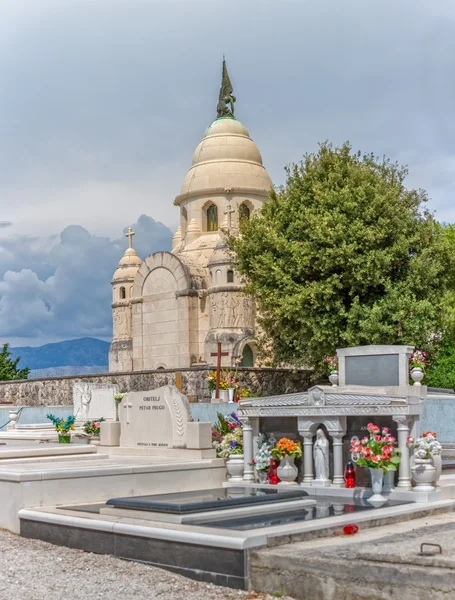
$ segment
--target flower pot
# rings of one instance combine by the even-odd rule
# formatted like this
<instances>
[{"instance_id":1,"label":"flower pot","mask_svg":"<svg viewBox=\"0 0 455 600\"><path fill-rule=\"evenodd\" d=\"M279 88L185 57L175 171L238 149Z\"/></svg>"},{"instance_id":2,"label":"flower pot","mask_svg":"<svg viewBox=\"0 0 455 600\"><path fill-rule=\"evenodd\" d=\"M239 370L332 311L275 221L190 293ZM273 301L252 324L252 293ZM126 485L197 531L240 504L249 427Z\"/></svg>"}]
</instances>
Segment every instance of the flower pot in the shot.
<instances>
[{"instance_id":1,"label":"flower pot","mask_svg":"<svg viewBox=\"0 0 455 600\"><path fill-rule=\"evenodd\" d=\"M225 403L227 403L229 400L229 393L227 389L220 389L219 392L219 401Z\"/></svg>"},{"instance_id":2,"label":"flower pot","mask_svg":"<svg viewBox=\"0 0 455 600\"><path fill-rule=\"evenodd\" d=\"M235 388L233 387L229 387L227 391L228 391L228 399L229 403L233 403L234 402Z\"/></svg>"},{"instance_id":3,"label":"flower pot","mask_svg":"<svg viewBox=\"0 0 455 600\"><path fill-rule=\"evenodd\" d=\"M237 454L235 455L230 455L226 462L226 468L229 476L228 481L233 483L236 482L243 482L244 460L244 454Z\"/></svg>"},{"instance_id":4,"label":"flower pot","mask_svg":"<svg viewBox=\"0 0 455 600\"><path fill-rule=\"evenodd\" d=\"M332 371L331 371L329 376L329 380L333 387L337 387L338 385L339 377L338 370L334 370Z\"/></svg>"},{"instance_id":5,"label":"flower pot","mask_svg":"<svg viewBox=\"0 0 455 600\"><path fill-rule=\"evenodd\" d=\"M298 470L294 463L294 456L286 456L281 460L277 470L277 474L282 484L293 485L297 485L296 479L298 475Z\"/></svg>"},{"instance_id":6,"label":"flower pot","mask_svg":"<svg viewBox=\"0 0 455 600\"><path fill-rule=\"evenodd\" d=\"M435 487L433 483L436 479L437 475L437 471L431 458L426 459L414 458L414 463L411 468L412 479L415 483L414 491L434 491Z\"/></svg>"},{"instance_id":7,"label":"flower pot","mask_svg":"<svg viewBox=\"0 0 455 600\"><path fill-rule=\"evenodd\" d=\"M421 386L421 381L422 381L424 377L424 373L421 367L415 367L411 370L410 374L415 386Z\"/></svg>"},{"instance_id":8,"label":"flower pot","mask_svg":"<svg viewBox=\"0 0 455 600\"><path fill-rule=\"evenodd\" d=\"M370 468L371 484L373 492L373 496L368 498L368 502L373 503L382 503L386 501L386 497L382 496L383 485L384 473L382 468Z\"/></svg>"},{"instance_id":9,"label":"flower pot","mask_svg":"<svg viewBox=\"0 0 455 600\"><path fill-rule=\"evenodd\" d=\"M59 443L69 444L71 441L71 435L58 435L58 439Z\"/></svg>"}]
</instances>

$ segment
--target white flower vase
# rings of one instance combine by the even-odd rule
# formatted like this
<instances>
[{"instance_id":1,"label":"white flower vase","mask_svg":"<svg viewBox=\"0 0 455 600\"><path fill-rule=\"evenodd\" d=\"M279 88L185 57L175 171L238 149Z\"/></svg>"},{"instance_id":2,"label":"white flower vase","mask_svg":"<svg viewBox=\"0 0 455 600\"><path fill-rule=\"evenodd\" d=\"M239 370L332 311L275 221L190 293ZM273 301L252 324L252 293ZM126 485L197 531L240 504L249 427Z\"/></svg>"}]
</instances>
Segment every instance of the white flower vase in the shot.
<instances>
[{"instance_id":1,"label":"white flower vase","mask_svg":"<svg viewBox=\"0 0 455 600\"><path fill-rule=\"evenodd\" d=\"M219 401L223 403L228 403L229 399L229 393L227 389L226 389L221 390L220 388L219 393Z\"/></svg>"},{"instance_id":2,"label":"white flower vase","mask_svg":"<svg viewBox=\"0 0 455 600\"><path fill-rule=\"evenodd\" d=\"M212 390L211 393L211 400L213 403L216 399L216 390Z\"/></svg>"},{"instance_id":3,"label":"white flower vase","mask_svg":"<svg viewBox=\"0 0 455 600\"><path fill-rule=\"evenodd\" d=\"M390 492L394 490L395 488L394 479L395 481L395 471L385 471L384 475L383 484L383 492Z\"/></svg>"},{"instance_id":4,"label":"white flower vase","mask_svg":"<svg viewBox=\"0 0 455 600\"><path fill-rule=\"evenodd\" d=\"M423 380L424 376L424 372L422 368L418 367L414 367L411 371L410 374L411 378L414 382L415 387L416 386L422 386L421 381Z\"/></svg>"},{"instance_id":5,"label":"white flower vase","mask_svg":"<svg viewBox=\"0 0 455 600\"><path fill-rule=\"evenodd\" d=\"M235 388L233 387L231 387L227 389L228 393L229 403L234 403Z\"/></svg>"},{"instance_id":6,"label":"white flower vase","mask_svg":"<svg viewBox=\"0 0 455 600\"><path fill-rule=\"evenodd\" d=\"M298 470L294 463L294 456L286 456L281 460L277 470L277 474L280 480L280 483L288 485L297 485L296 479L298 475Z\"/></svg>"},{"instance_id":7,"label":"white flower vase","mask_svg":"<svg viewBox=\"0 0 455 600\"><path fill-rule=\"evenodd\" d=\"M332 385L332 387L337 387L338 385L339 377L338 370L335 370L331 371L329 376L329 380Z\"/></svg>"},{"instance_id":8,"label":"white flower vase","mask_svg":"<svg viewBox=\"0 0 455 600\"><path fill-rule=\"evenodd\" d=\"M243 482L244 460L244 454L237 454L235 455L230 455L226 462L226 468L229 476L228 481L232 483L239 482Z\"/></svg>"},{"instance_id":9,"label":"white flower vase","mask_svg":"<svg viewBox=\"0 0 455 600\"><path fill-rule=\"evenodd\" d=\"M372 503L372 504L385 502L387 500L382 495L383 487L384 473L382 468L370 468L371 484L373 494L374 495L368 498L368 502Z\"/></svg>"},{"instance_id":10,"label":"white flower vase","mask_svg":"<svg viewBox=\"0 0 455 600\"><path fill-rule=\"evenodd\" d=\"M420 491L425 492L433 491L437 488L433 485L437 477L437 470L431 458L426 459L414 458L414 462L411 469L412 478L415 484L413 491L420 492Z\"/></svg>"}]
</instances>

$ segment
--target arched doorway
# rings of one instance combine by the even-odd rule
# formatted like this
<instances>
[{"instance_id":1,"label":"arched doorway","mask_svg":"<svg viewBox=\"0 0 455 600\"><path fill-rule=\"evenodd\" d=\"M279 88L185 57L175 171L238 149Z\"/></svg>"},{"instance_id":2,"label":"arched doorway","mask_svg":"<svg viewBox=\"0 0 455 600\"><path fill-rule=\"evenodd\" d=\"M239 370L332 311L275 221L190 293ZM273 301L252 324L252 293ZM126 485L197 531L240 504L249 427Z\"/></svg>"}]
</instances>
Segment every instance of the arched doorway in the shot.
<instances>
[{"instance_id":1,"label":"arched doorway","mask_svg":"<svg viewBox=\"0 0 455 600\"><path fill-rule=\"evenodd\" d=\"M251 348L247 343L244 347L242 354L242 359L240 365L240 366L247 367L253 367L254 365L254 356L253 352Z\"/></svg>"}]
</instances>

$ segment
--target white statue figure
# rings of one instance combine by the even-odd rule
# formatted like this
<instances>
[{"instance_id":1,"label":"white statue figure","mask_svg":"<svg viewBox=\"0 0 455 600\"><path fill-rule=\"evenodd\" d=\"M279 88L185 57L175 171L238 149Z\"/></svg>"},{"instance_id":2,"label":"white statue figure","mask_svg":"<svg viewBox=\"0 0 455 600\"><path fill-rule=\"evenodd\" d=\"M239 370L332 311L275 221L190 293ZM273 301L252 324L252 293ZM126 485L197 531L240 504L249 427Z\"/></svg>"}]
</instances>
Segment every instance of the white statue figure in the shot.
<instances>
[{"instance_id":1,"label":"white statue figure","mask_svg":"<svg viewBox=\"0 0 455 600\"><path fill-rule=\"evenodd\" d=\"M325 435L324 431L322 429L318 429L316 433L316 440L313 447L313 454L315 470L316 486L319 481L321 485L329 485L329 442Z\"/></svg>"}]
</instances>

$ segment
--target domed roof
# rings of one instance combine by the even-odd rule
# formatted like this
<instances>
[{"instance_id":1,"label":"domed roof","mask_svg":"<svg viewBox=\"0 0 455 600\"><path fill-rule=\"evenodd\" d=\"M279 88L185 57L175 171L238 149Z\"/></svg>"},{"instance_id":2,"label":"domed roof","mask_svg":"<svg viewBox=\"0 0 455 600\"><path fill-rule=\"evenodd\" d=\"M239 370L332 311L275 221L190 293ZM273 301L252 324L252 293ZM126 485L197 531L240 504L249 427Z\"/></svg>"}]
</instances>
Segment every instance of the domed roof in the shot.
<instances>
[{"instance_id":1,"label":"domed roof","mask_svg":"<svg viewBox=\"0 0 455 600\"><path fill-rule=\"evenodd\" d=\"M272 182L262 163L262 157L257 147L250 137L248 132L242 123L231 117L220 117L208 127L202 140L197 147L193 155L192 166L188 172L181 189L181 195L193 194L219 188L243 188L265 192L272 186Z\"/></svg>"},{"instance_id":2,"label":"domed roof","mask_svg":"<svg viewBox=\"0 0 455 600\"><path fill-rule=\"evenodd\" d=\"M113 284L117 281L128 279L133 279L142 263L142 261L135 250L132 247L132 243L131 239L134 234L130 227L126 236L129 237L129 245L120 261L117 269L114 274L112 282Z\"/></svg>"},{"instance_id":3,"label":"domed roof","mask_svg":"<svg viewBox=\"0 0 455 600\"><path fill-rule=\"evenodd\" d=\"M228 264L234 262L234 258L230 252L224 235L220 234L218 239L214 250L209 259L208 264L209 269L212 266L219 264Z\"/></svg>"}]
</instances>

